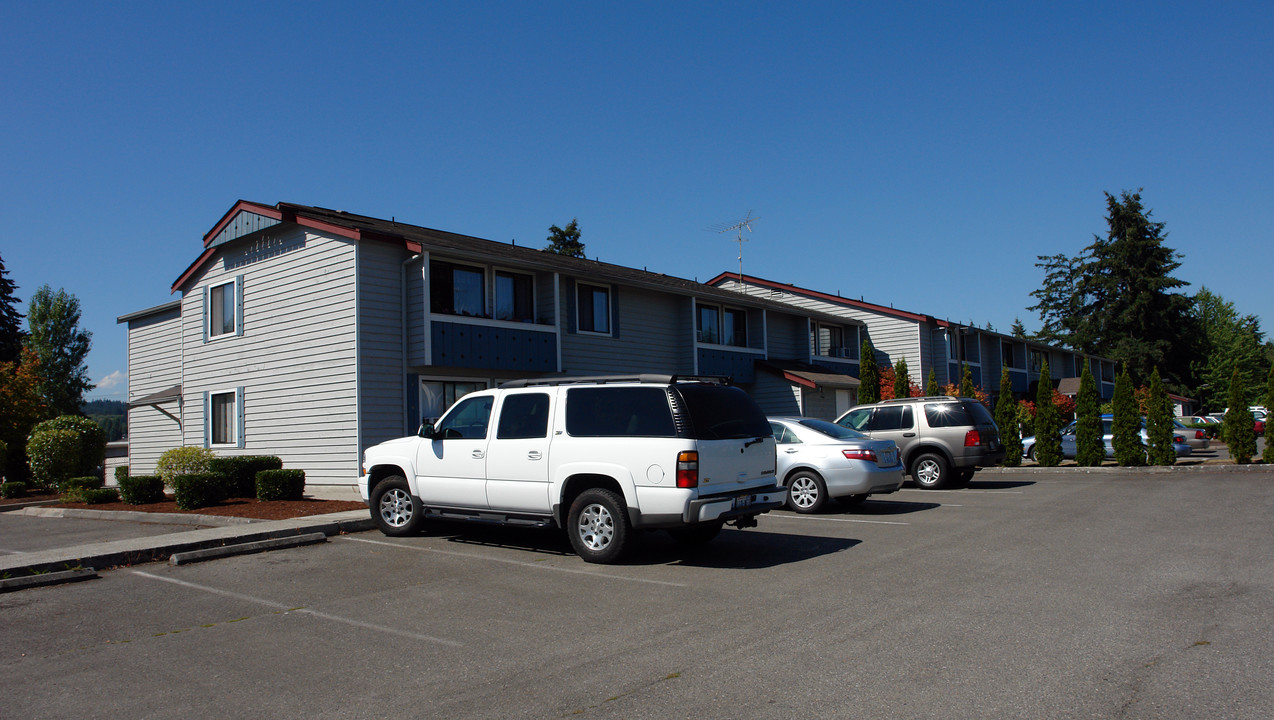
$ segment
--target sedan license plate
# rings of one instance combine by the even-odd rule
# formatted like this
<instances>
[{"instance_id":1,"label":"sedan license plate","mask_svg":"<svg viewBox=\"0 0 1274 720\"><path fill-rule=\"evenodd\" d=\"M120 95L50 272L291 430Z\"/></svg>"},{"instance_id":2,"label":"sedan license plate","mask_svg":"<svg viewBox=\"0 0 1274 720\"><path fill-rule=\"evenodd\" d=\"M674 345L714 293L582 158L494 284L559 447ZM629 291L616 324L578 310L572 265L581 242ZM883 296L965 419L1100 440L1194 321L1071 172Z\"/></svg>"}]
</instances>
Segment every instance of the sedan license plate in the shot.
<instances>
[{"instance_id":1,"label":"sedan license plate","mask_svg":"<svg viewBox=\"0 0 1274 720\"><path fill-rule=\"evenodd\" d=\"M887 451L881 453L878 465L882 467L891 467L897 464L896 451Z\"/></svg>"},{"instance_id":2,"label":"sedan license plate","mask_svg":"<svg viewBox=\"0 0 1274 720\"><path fill-rule=\"evenodd\" d=\"M733 500L732 509L737 510L746 508L751 506L755 496L751 495L743 495L741 496L736 496Z\"/></svg>"}]
</instances>

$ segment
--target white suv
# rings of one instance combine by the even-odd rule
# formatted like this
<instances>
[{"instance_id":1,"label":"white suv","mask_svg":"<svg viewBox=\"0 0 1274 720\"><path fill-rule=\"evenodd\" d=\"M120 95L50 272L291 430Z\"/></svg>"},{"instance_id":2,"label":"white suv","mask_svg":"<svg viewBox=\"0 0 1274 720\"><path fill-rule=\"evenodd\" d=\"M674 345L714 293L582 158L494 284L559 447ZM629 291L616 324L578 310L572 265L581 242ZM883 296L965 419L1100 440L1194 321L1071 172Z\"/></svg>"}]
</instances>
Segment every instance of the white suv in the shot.
<instances>
[{"instance_id":1,"label":"white suv","mask_svg":"<svg viewBox=\"0 0 1274 720\"><path fill-rule=\"evenodd\" d=\"M416 533L428 517L565 528L574 549L587 562L615 562L626 551L633 529L663 528L685 542L707 542L728 522L740 528L756 526L756 516L784 504L787 490L775 481L775 442L765 415L744 390L713 380L644 375L632 377L519 380L464 396L434 424L423 426L418 436L388 441L365 450L359 489L381 531L394 537Z\"/></svg>"}]
</instances>

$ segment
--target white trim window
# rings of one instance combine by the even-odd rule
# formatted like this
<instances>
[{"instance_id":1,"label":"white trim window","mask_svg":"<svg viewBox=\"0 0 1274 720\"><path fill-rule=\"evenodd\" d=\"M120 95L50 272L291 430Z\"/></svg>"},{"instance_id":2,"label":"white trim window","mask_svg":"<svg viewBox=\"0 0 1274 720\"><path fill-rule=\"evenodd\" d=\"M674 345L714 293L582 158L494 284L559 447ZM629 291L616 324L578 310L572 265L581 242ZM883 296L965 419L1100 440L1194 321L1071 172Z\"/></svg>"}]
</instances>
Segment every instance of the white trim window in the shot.
<instances>
[{"instance_id":1,"label":"white trim window","mask_svg":"<svg viewBox=\"0 0 1274 720\"><path fill-rule=\"evenodd\" d=\"M747 347L747 315L746 310L699 303L697 323L698 339L700 343Z\"/></svg>"},{"instance_id":2,"label":"white trim window","mask_svg":"<svg viewBox=\"0 0 1274 720\"><path fill-rule=\"evenodd\" d=\"M207 286L204 293L205 301L205 340L216 339L231 336L243 336L242 316L243 304L243 276L237 276L229 281Z\"/></svg>"},{"instance_id":3,"label":"white trim window","mask_svg":"<svg viewBox=\"0 0 1274 720\"><path fill-rule=\"evenodd\" d=\"M236 447L240 448L244 447L244 416L243 407L244 387L231 390L205 392L205 447L216 448Z\"/></svg>"},{"instance_id":4,"label":"white trim window","mask_svg":"<svg viewBox=\"0 0 1274 720\"><path fill-rule=\"evenodd\" d=\"M535 322L535 310L534 275L502 270L495 270L494 275L494 315L496 320L519 322Z\"/></svg>"},{"instance_id":5,"label":"white trim window","mask_svg":"<svg viewBox=\"0 0 1274 720\"><path fill-rule=\"evenodd\" d=\"M579 332L589 332L601 334L610 334L611 330L610 318L611 314L611 292L609 288L580 282L577 286L577 323Z\"/></svg>"}]
</instances>

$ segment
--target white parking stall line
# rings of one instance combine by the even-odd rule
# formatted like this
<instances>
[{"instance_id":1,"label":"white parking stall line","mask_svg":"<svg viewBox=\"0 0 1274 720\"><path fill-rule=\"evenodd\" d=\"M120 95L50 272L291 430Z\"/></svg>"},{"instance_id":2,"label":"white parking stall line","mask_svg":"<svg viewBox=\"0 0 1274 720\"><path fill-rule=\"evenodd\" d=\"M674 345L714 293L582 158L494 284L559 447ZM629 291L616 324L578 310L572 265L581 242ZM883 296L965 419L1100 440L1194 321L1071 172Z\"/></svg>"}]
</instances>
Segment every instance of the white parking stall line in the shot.
<instances>
[{"instance_id":1,"label":"white parking stall line","mask_svg":"<svg viewBox=\"0 0 1274 720\"><path fill-rule=\"evenodd\" d=\"M673 587L690 587L681 583L640 578L561 567L492 557L468 553L405 545L390 542L351 537L339 536L338 540L372 544L462 558L469 560L481 560L502 563L537 570L548 570L572 574Z\"/></svg>"},{"instance_id":2,"label":"white parking stall line","mask_svg":"<svg viewBox=\"0 0 1274 720\"><path fill-rule=\"evenodd\" d=\"M838 522L872 524L893 525L907 526L911 524L907 522L890 521L870 520L852 518L844 518L820 516L796 515L771 515L767 514L760 516L763 519L787 519L812 521Z\"/></svg>"},{"instance_id":3,"label":"white parking stall line","mask_svg":"<svg viewBox=\"0 0 1274 720\"><path fill-rule=\"evenodd\" d=\"M409 639L429 642L454 647L463 647L463 643L407 631L396 628L378 625L308 609L291 607L285 604L171 578L155 575L141 571L131 571L134 575L149 579L156 580L208 593L254 603L291 613L305 614L321 619L351 626L385 633Z\"/></svg>"}]
</instances>

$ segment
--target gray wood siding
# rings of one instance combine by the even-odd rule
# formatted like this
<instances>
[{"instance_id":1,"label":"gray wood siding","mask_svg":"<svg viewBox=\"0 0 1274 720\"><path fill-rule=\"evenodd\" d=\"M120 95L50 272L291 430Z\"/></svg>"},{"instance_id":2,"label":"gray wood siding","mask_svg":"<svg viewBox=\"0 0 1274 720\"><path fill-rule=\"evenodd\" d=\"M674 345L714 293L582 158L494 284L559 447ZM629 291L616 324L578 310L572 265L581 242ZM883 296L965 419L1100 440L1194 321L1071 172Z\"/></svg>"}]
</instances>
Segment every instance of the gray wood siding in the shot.
<instances>
[{"instance_id":1,"label":"gray wood siding","mask_svg":"<svg viewBox=\"0 0 1274 720\"><path fill-rule=\"evenodd\" d=\"M570 331L567 327L562 335L563 372L569 375L586 375L642 372L655 373L690 373L694 370L683 347L694 345L689 301L684 298L627 287L611 285L612 299L618 297L619 320L617 337ZM567 282L562 293L561 317L574 318L574 312L568 312L568 305L575 302L574 287Z\"/></svg>"},{"instance_id":2,"label":"gray wood siding","mask_svg":"<svg viewBox=\"0 0 1274 720\"><path fill-rule=\"evenodd\" d=\"M787 314L771 310L767 312L768 339L767 356L774 359L786 359L808 362L810 354L809 324L805 317Z\"/></svg>"},{"instance_id":3,"label":"gray wood siding","mask_svg":"<svg viewBox=\"0 0 1274 720\"><path fill-rule=\"evenodd\" d=\"M357 247L358 289L358 342L359 394L358 413L361 423L360 453L372 445L407 434L405 371L403 352L405 326L403 304L401 263L408 257L402 248L379 242L362 242Z\"/></svg>"},{"instance_id":4,"label":"gray wood siding","mask_svg":"<svg viewBox=\"0 0 1274 720\"><path fill-rule=\"evenodd\" d=\"M767 415L801 415L801 396L800 387L791 383L782 377L771 372L757 371L755 382L745 388Z\"/></svg>"},{"instance_id":5,"label":"gray wood siding","mask_svg":"<svg viewBox=\"0 0 1274 720\"><path fill-rule=\"evenodd\" d=\"M405 272L407 312L409 363L415 365L423 365L427 363L426 339L429 333L426 326L427 312L427 299L424 271L426 257L407 265Z\"/></svg>"},{"instance_id":6,"label":"gray wood siding","mask_svg":"<svg viewBox=\"0 0 1274 720\"><path fill-rule=\"evenodd\" d=\"M184 444L203 446L205 422L204 393L244 388L244 448L213 448L219 454L278 455L287 467L305 470L309 484L353 484L358 472L355 342L355 248L353 242L291 229L289 251L258 259L235 257L232 244L195 279L183 297L182 336L184 355ZM228 280L243 275L243 335L217 338L204 343L204 287ZM374 334L370 342L385 342Z\"/></svg>"},{"instance_id":7,"label":"gray wood siding","mask_svg":"<svg viewBox=\"0 0 1274 720\"><path fill-rule=\"evenodd\" d=\"M181 317L178 311L129 322L127 332L129 384L129 399L135 400L173 387L182 383ZM153 474L159 456L164 452L182 445L181 404L175 399L158 405L130 407L128 411L129 444L127 461L133 474Z\"/></svg>"},{"instance_id":8,"label":"gray wood siding","mask_svg":"<svg viewBox=\"0 0 1274 720\"><path fill-rule=\"evenodd\" d=\"M830 421L834 420L837 416L836 407L836 395L835 390L823 390L804 387L800 387L803 408L801 413L805 416Z\"/></svg>"}]
</instances>

